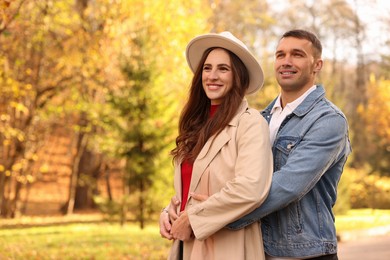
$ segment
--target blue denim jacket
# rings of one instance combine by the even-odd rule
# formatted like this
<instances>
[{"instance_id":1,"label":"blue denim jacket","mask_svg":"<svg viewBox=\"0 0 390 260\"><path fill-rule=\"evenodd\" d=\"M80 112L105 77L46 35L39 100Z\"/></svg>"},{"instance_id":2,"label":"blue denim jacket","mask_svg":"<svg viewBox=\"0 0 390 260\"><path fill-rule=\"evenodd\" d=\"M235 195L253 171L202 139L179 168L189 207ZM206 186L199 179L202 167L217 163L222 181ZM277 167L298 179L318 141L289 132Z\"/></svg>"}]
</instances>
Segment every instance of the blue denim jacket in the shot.
<instances>
[{"instance_id":1,"label":"blue denim jacket","mask_svg":"<svg viewBox=\"0 0 390 260\"><path fill-rule=\"evenodd\" d=\"M351 148L348 136L348 126L346 118L340 110L325 98L325 92L322 86L317 86L293 112L282 122L273 145L274 165L274 173L269 195L265 202L257 209L240 219L230 224L227 228L234 229L239 229L261 219L264 247L267 254L279 257L311 257L337 253L337 241L332 208L336 202L337 192L337 185L341 176L347 157L351 153ZM271 116L270 112L276 99L261 113L269 123Z\"/></svg>"}]
</instances>

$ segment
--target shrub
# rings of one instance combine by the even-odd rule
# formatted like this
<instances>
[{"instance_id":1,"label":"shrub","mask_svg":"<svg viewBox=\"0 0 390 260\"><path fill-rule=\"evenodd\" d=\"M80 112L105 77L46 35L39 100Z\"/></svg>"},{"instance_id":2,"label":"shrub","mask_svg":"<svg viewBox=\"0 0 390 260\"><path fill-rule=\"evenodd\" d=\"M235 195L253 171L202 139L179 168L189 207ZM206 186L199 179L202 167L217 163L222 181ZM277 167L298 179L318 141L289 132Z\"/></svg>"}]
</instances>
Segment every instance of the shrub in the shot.
<instances>
[{"instance_id":1,"label":"shrub","mask_svg":"<svg viewBox=\"0 0 390 260\"><path fill-rule=\"evenodd\" d=\"M390 178L385 176L380 176L379 174L373 173L369 174L368 171L362 170L351 170L350 191L350 199L351 207L355 209L362 208L390 209Z\"/></svg>"}]
</instances>

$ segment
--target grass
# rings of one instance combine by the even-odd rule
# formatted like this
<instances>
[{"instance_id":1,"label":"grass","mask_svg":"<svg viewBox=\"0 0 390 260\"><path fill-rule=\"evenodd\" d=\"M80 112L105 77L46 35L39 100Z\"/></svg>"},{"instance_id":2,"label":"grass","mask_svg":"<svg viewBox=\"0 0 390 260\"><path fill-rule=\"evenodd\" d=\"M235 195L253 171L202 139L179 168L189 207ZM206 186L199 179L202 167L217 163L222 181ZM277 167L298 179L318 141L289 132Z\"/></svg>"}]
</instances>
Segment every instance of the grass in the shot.
<instances>
[{"instance_id":1,"label":"grass","mask_svg":"<svg viewBox=\"0 0 390 260\"><path fill-rule=\"evenodd\" d=\"M96 260L115 259L122 260L166 259L171 242L160 237L157 222L150 223L143 231L136 225L131 223L122 227L118 224L113 224L102 222L96 217L75 215L71 217L31 218L24 218L13 220L0 220L0 260L16 260L29 259L33 260L72 259L92 259ZM347 214L336 216L336 225L338 232L386 225L390 225L390 210L380 210L365 209L361 210L350 210ZM83 223L73 223L76 219L86 221Z\"/></svg>"},{"instance_id":2,"label":"grass","mask_svg":"<svg viewBox=\"0 0 390 260\"><path fill-rule=\"evenodd\" d=\"M142 230L134 224L129 224L122 227L118 224L100 223L81 223L79 224L65 224L53 226L42 226L36 227L4 229L0 231L0 259L35 259L39 260L50 259L103 259L166 259L170 241L161 238L156 224L148 226Z\"/></svg>"}]
</instances>

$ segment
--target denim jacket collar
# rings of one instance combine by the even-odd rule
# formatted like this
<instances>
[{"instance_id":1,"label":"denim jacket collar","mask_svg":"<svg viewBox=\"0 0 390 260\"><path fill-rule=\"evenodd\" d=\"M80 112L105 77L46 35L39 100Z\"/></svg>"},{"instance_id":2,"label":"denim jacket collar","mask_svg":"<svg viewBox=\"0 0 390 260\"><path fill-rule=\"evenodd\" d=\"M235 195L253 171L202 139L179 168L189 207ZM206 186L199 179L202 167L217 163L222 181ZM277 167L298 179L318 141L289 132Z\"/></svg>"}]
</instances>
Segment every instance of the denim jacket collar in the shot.
<instances>
[{"instance_id":1,"label":"denim jacket collar","mask_svg":"<svg viewBox=\"0 0 390 260\"><path fill-rule=\"evenodd\" d=\"M306 97L306 98L293 112L296 116L301 117L308 113L314 106L318 101L324 97L325 93L325 91L322 85L317 85L317 88ZM266 108L265 110L261 112L263 116L265 115L269 115L277 99L276 97ZM264 117L266 118L269 123L270 118Z\"/></svg>"}]
</instances>

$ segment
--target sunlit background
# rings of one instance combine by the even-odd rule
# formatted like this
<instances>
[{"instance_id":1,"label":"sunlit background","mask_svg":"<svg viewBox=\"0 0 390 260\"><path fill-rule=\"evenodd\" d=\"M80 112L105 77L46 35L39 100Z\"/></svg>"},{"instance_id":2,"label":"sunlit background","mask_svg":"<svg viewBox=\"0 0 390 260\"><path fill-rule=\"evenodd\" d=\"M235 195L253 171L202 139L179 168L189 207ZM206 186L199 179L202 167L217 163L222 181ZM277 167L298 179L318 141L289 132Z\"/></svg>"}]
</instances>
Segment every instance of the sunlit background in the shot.
<instances>
[{"instance_id":1,"label":"sunlit background","mask_svg":"<svg viewBox=\"0 0 390 260\"><path fill-rule=\"evenodd\" d=\"M149 223L155 223L162 207L168 203L173 193L172 179L173 171L169 151L173 148L177 130L177 122L191 78L184 54L187 42L198 34L229 30L248 45L260 61L265 73L265 87L259 92L247 98L252 106L261 110L278 94L278 87L273 75L273 53L278 40L285 31L295 28L309 29L317 34L323 42L325 65L317 81L325 87L328 98L342 109L348 118L353 149L340 183L338 202L334 209L340 220L349 214L376 215L370 210L388 210L390 206L390 20L390 4L385 0L330 0L316 1L294 0L289 1L173 0L0 0L0 218L0 227L13 224L37 226L41 222L77 221L84 218L90 223L106 218L122 224L133 223L144 229ZM0 259L2 243L15 234L4 235L0 240ZM151 250L145 245L134 251L140 252ZM379 216L374 222L384 225Z\"/></svg>"}]
</instances>

